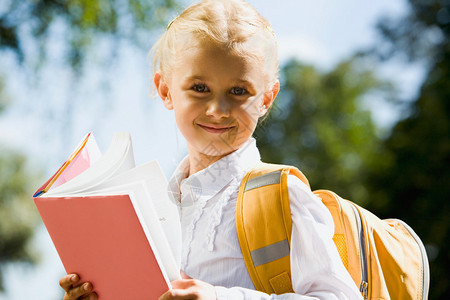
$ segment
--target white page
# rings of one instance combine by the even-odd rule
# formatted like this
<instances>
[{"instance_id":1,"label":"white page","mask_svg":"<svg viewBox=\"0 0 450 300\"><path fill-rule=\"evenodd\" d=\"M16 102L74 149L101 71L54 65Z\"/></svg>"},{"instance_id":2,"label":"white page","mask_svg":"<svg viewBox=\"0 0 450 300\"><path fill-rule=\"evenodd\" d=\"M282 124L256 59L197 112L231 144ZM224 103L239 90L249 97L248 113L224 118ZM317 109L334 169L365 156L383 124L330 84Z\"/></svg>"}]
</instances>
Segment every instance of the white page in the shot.
<instances>
[{"instance_id":1,"label":"white page","mask_svg":"<svg viewBox=\"0 0 450 300\"><path fill-rule=\"evenodd\" d=\"M42 196L44 197L66 195L73 193L80 193L87 189L91 189L92 187L96 186L110 178L115 174L131 169L135 166L130 134L125 132L120 133L115 133L114 136L113 141L105 154L87 170L71 180L53 189L51 189Z\"/></svg>"}]
</instances>

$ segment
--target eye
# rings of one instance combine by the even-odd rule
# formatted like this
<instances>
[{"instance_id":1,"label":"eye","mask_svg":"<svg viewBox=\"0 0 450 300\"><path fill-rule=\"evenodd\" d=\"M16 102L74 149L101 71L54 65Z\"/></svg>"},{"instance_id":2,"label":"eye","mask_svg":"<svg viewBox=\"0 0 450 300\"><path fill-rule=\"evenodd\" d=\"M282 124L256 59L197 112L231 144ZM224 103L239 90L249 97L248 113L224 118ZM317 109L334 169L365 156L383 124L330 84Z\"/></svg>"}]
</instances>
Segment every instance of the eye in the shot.
<instances>
[{"instance_id":1,"label":"eye","mask_svg":"<svg viewBox=\"0 0 450 300\"><path fill-rule=\"evenodd\" d=\"M239 96L244 95L247 93L247 90L241 87L234 87L230 90L231 94Z\"/></svg>"},{"instance_id":2,"label":"eye","mask_svg":"<svg viewBox=\"0 0 450 300\"><path fill-rule=\"evenodd\" d=\"M209 91L208 87L204 84L197 84L193 85L192 89L196 92L200 93L204 93L209 92Z\"/></svg>"}]
</instances>

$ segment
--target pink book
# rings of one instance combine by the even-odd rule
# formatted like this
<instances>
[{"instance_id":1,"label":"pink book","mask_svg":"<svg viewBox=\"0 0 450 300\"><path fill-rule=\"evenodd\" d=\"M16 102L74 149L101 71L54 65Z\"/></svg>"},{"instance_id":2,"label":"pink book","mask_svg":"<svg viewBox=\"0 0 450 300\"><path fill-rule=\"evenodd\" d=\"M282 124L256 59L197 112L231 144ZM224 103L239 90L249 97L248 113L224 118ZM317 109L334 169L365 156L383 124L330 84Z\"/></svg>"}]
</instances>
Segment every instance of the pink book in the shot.
<instances>
[{"instance_id":1,"label":"pink book","mask_svg":"<svg viewBox=\"0 0 450 300\"><path fill-rule=\"evenodd\" d=\"M169 289L170 284L162 273L160 265L144 232L128 195L118 195L116 196L106 196L46 198L35 198L36 205L55 246L67 273L77 273L83 281L91 281L100 299L114 300L133 299L156 299Z\"/></svg>"},{"instance_id":2,"label":"pink book","mask_svg":"<svg viewBox=\"0 0 450 300\"><path fill-rule=\"evenodd\" d=\"M33 199L67 273L77 273L83 281L91 282L100 299L111 300L134 299L156 299L171 287L170 281L180 278L179 267L179 251L181 239L177 206L169 200L166 190L166 180L158 164L154 162L135 168L129 133L116 134L108 151L92 165L80 156L74 155L65 169L67 177L61 177L62 171L54 180L55 174L49 181L57 182L58 178L64 182L52 185L47 189L40 188ZM80 167L71 164L77 163L77 156Z\"/></svg>"}]
</instances>

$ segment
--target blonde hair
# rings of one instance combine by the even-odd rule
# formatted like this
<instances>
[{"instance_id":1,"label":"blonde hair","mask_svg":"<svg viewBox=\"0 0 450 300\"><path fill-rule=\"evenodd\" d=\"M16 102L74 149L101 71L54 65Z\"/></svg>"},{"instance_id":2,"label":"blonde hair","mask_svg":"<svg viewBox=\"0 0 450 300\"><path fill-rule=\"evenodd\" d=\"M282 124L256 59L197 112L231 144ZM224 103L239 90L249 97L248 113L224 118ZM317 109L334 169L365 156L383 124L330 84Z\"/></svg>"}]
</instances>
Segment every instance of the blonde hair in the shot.
<instances>
[{"instance_id":1,"label":"blonde hair","mask_svg":"<svg viewBox=\"0 0 450 300\"><path fill-rule=\"evenodd\" d=\"M159 71L165 76L169 76L180 57L179 53L183 50L198 46L200 41L208 41L244 57L254 58L263 63L267 79L266 85L271 88L278 78L278 63L276 39L268 21L264 18L249 4L242 0L203 0L202 2L192 5L185 10L168 25L166 31L152 48L154 72Z\"/></svg>"}]
</instances>

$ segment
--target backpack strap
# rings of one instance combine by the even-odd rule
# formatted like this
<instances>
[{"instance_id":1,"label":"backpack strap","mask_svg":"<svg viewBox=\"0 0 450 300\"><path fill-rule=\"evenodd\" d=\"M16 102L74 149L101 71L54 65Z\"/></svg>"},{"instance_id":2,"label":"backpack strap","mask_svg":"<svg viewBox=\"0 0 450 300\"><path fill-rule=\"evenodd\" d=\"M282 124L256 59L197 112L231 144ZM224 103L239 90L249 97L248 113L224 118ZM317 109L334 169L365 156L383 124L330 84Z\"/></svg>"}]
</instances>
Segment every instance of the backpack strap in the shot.
<instances>
[{"instance_id":1,"label":"backpack strap","mask_svg":"<svg viewBox=\"0 0 450 300\"><path fill-rule=\"evenodd\" d=\"M287 184L288 174L294 174L309 186L307 179L297 168L291 166L268 164L263 163L249 171L244 177L241 184L237 200L236 217L237 234L245 262L251 278L257 290L270 294L279 294L293 292L292 288L290 266L290 245L292 225Z\"/></svg>"}]
</instances>

